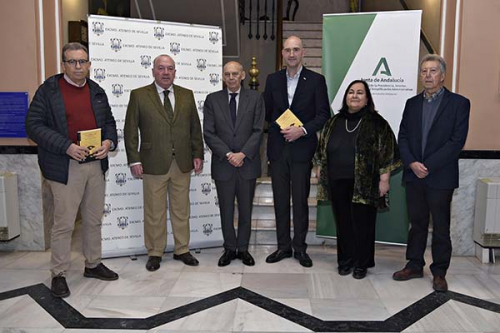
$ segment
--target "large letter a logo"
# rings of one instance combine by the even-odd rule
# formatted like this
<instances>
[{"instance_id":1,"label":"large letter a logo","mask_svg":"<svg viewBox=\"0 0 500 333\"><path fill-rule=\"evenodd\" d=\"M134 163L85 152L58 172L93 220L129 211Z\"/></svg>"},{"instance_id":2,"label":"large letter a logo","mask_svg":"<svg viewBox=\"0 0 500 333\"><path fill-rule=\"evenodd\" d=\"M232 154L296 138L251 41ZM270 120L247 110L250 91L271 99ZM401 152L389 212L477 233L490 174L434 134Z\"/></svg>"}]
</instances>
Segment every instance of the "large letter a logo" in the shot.
<instances>
[{"instance_id":1,"label":"large letter a logo","mask_svg":"<svg viewBox=\"0 0 500 333\"><path fill-rule=\"evenodd\" d=\"M376 76L380 69L380 74L383 74L388 76L392 76L391 72L388 65L387 61L385 57L382 57L379 61L376 68L373 73L372 76ZM383 69L380 68L383 66Z\"/></svg>"}]
</instances>

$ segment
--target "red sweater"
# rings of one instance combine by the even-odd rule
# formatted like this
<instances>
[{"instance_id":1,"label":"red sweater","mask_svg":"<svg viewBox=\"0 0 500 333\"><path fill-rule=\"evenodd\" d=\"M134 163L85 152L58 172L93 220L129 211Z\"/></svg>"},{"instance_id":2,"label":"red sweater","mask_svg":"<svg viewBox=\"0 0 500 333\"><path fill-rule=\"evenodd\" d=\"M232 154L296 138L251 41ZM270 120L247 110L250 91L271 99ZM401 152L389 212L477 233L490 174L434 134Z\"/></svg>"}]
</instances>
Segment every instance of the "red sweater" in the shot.
<instances>
[{"instance_id":1,"label":"red sweater","mask_svg":"<svg viewBox=\"0 0 500 333\"><path fill-rule=\"evenodd\" d=\"M94 129L97 127L94 114L91 103L89 86L87 83L82 87L77 87L68 83L62 76L59 80L59 86L62 94L65 110L69 138L75 143L77 143L77 131Z\"/></svg>"}]
</instances>

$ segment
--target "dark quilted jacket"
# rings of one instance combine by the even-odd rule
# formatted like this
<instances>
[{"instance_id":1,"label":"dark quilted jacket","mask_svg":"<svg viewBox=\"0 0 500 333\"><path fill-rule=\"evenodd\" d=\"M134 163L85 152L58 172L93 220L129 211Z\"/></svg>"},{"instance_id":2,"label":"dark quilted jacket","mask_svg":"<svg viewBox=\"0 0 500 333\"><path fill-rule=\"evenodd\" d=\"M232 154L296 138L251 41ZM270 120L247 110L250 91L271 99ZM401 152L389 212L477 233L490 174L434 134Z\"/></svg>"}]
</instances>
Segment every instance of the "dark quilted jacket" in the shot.
<instances>
[{"instance_id":1,"label":"dark quilted jacket","mask_svg":"<svg viewBox=\"0 0 500 333\"><path fill-rule=\"evenodd\" d=\"M39 166L45 179L67 184L70 157L65 153L72 142L69 138L63 99L59 87L59 80L63 74L58 74L46 80L37 90L29 108L25 123L27 136L38 145ZM96 121L97 127L101 128L103 140L110 139L114 144L117 148L117 137L116 124L104 90L94 81L87 79L90 90L91 101ZM100 160L103 173L108 170L108 159Z\"/></svg>"}]
</instances>

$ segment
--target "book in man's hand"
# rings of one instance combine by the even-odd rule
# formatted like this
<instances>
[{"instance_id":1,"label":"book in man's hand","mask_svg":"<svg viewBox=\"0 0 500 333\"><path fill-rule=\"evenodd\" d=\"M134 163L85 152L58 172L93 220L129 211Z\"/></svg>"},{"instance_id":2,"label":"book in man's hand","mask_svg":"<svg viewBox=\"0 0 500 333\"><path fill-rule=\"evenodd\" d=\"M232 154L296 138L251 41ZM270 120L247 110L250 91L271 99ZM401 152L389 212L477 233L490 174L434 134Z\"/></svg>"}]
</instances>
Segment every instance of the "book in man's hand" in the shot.
<instances>
[{"instance_id":1,"label":"book in man's hand","mask_svg":"<svg viewBox=\"0 0 500 333\"><path fill-rule=\"evenodd\" d=\"M89 150L89 155L83 160L78 163L86 163L97 159L93 155L98 148L101 147L102 139L101 128L96 128L98 129L86 130L77 132L78 145L87 147Z\"/></svg>"},{"instance_id":2,"label":"book in man's hand","mask_svg":"<svg viewBox=\"0 0 500 333\"><path fill-rule=\"evenodd\" d=\"M282 115L276 119L276 123L282 129L284 129L292 126L299 127L303 126L303 124L290 109L285 110Z\"/></svg>"}]
</instances>

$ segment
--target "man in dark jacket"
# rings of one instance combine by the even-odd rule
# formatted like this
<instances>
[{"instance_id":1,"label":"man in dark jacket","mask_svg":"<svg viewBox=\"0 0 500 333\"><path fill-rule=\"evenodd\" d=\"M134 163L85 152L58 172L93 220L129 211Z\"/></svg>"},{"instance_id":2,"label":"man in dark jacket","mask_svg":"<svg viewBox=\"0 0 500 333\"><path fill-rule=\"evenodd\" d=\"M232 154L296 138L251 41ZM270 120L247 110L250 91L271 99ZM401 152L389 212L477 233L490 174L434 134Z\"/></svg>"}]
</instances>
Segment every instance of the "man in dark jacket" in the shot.
<instances>
[{"instance_id":1,"label":"man in dark jacket","mask_svg":"<svg viewBox=\"0 0 500 333\"><path fill-rule=\"evenodd\" d=\"M309 227L309 214L308 199L310 191L310 179L312 164L312 160L318 141L316 132L322 129L325 123L330 118L330 110L325 77L306 68L301 64L305 53L301 39L295 36L290 36L283 44L282 55L287 68L271 74L267 78L264 95L266 114L265 118L269 125L267 153L270 162L277 235L278 249L266 258L266 263L274 263L292 256L292 248L294 257L303 267L312 267L313 263L306 251L307 247L306 238ZM275 121L288 109L296 116L303 125L299 127L292 126L282 129ZM293 240L290 229L291 221L290 212L292 208L293 215ZM293 204L291 208L290 196Z\"/></svg>"},{"instance_id":2,"label":"man in dark jacket","mask_svg":"<svg viewBox=\"0 0 500 333\"><path fill-rule=\"evenodd\" d=\"M31 103L26 120L26 130L28 137L37 143L40 168L52 191L54 202L54 218L51 236L51 246L52 250L51 265L52 280L51 289L55 297L67 297L70 293L65 277L66 272L70 264L71 239L77 213L80 207L82 219L83 241L83 252L85 259L84 276L104 280L116 280L119 276L101 263L101 221L103 212L105 185L104 173L108 170L108 152L117 146L116 124L104 90L91 80L86 78L89 72L90 65L87 48L78 43L70 43L64 46L62 53L62 65L64 74L55 75L46 80L38 89ZM101 129L101 145L91 152L87 147L78 145L78 133L82 131Z\"/></svg>"},{"instance_id":3,"label":"man in dark jacket","mask_svg":"<svg viewBox=\"0 0 500 333\"><path fill-rule=\"evenodd\" d=\"M392 274L395 281L403 281L415 278L423 278L424 256L427 243L429 222L432 215L432 263L430 267L433 277L433 289L441 292L448 291L448 286L445 277L450 264L452 249L450 235L451 203L454 190L459 184L459 155L466 141L469 123L470 102L467 98L449 91L443 86L446 72L446 63L440 55L430 54L424 57L420 64L420 78L424 88L423 92L407 101L400 126L398 141L401 155L404 165L403 181L406 185L406 199L411 227L409 232L406 256L408 261L405 268Z\"/></svg>"},{"instance_id":4,"label":"man in dark jacket","mask_svg":"<svg viewBox=\"0 0 500 333\"><path fill-rule=\"evenodd\" d=\"M241 84L246 75L241 64L232 60L224 66L223 75L223 80L226 84L227 88L211 94L207 96L204 106L204 114L203 129L205 140L212 152L212 177L215 181L218 196L225 251L218 263L219 267L229 265L233 259L238 258L247 266L253 266L255 262L248 250L251 231L251 216L256 180L261 174L261 161L259 151L262 138L265 112L263 99L257 91L244 89ZM235 198L238 203L238 226L237 235L234 226L234 214Z\"/></svg>"}]
</instances>

